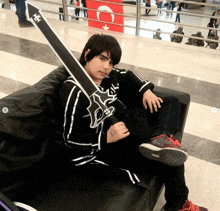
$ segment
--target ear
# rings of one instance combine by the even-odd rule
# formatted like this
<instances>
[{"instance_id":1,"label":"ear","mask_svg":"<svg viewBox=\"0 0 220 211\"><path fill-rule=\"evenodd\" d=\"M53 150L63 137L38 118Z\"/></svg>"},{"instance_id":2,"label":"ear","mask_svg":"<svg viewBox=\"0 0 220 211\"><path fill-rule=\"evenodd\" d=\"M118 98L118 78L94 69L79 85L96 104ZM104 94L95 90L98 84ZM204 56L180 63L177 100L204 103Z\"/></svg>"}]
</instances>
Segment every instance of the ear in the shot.
<instances>
[{"instance_id":1,"label":"ear","mask_svg":"<svg viewBox=\"0 0 220 211\"><path fill-rule=\"evenodd\" d=\"M90 49L87 49L85 52L84 57L85 61L87 61L87 56L90 51Z\"/></svg>"}]
</instances>

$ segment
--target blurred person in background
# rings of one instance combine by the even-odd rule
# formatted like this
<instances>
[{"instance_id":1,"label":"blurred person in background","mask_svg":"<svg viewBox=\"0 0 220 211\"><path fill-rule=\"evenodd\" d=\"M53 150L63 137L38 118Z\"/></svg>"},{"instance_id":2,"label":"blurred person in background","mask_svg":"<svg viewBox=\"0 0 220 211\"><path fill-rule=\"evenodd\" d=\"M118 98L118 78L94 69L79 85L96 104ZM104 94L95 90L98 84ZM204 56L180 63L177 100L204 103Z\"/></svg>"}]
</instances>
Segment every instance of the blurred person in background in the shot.
<instances>
[{"instance_id":1,"label":"blurred person in background","mask_svg":"<svg viewBox=\"0 0 220 211\"><path fill-rule=\"evenodd\" d=\"M172 35L171 36L171 42L181 43L183 39L183 37L182 36ZM180 34L184 35L183 28L182 26L179 26L177 30L173 31L172 33Z\"/></svg>"},{"instance_id":2,"label":"blurred person in background","mask_svg":"<svg viewBox=\"0 0 220 211\"><path fill-rule=\"evenodd\" d=\"M164 0L157 0L157 7L158 9L162 9L163 1ZM160 11L158 11L158 14L162 12Z\"/></svg>"},{"instance_id":3,"label":"blurred person in background","mask_svg":"<svg viewBox=\"0 0 220 211\"><path fill-rule=\"evenodd\" d=\"M145 6L147 7L151 7L151 0L146 0ZM148 16L151 10L152 9L146 9L145 12L147 16Z\"/></svg>"},{"instance_id":4,"label":"blurred person in background","mask_svg":"<svg viewBox=\"0 0 220 211\"><path fill-rule=\"evenodd\" d=\"M79 0L76 0L76 4L77 8L75 8L75 15L78 16L77 18L76 16L76 20L79 20L79 17L78 19L80 11L80 8L77 7L80 7L80 3Z\"/></svg>"},{"instance_id":5,"label":"blurred person in background","mask_svg":"<svg viewBox=\"0 0 220 211\"><path fill-rule=\"evenodd\" d=\"M174 9L176 5L176 2L175 1L171 1L171 10L175 10Z\"/></svg>"},{"instance_id":6,"label":"blurred person in background","mask_svg":"<svg viewBox=\"0 0 220 211\"><path fill-rule=\"evenodd\" d=\"M184 3L178 3L177 6L177 11L180 11L181 12L183 4ZM177 12L176 18L175 22L179 22L180 24L180 13Z\"/></svg>"},{"instance_id":7,"label":"blurred person in background","mask_svg":"<svg viewBox=\"0 0 220 211\"><path fill-rule=\"evenodd\" d=\"M220 7L217 11L213 12L212 16L219 17L220 19ZM218 28L219 24L219 19L215 18L212 18L216 21L215 22L216 27L214 28ZM211 23L211 19L212 19L211 17L210 21Z\"/></svg>"},{"instance_id":8,"label":"blurred person in background","mask_svg":"<svg viewBox=\"0 0 220 211\"><path fill-rule=\"evenodd\" d=\"M208 23L207 27L214 28L218 28L217 19L211 18L209 23ZM213 29L210 29L207 36L209 37L212 30ZM217 31L215 30L214 30L216 34L217 36Z\"/></svg>"},{"instance_id":9,"label":"blurred person in background","mask_svg":"<svg viewBox=\"0 0 220 211\"><path fill-rule=\"evenodd\" d=\"M204 40L197 39L191 38L189 38L187 43L186 44L190 45L197 46L201 47L204 46ZM190 35L194 37L205 38L203 37L201 32L198 32L195 34Z\"/></svg>"},{"instance_id":10,"label":"blurred person in background","mask_svg":"<svg viewBox=\"0 0 220 211\"><path fill-rule=\"evenodd\" d=\"M217 35L216 30L211 30L210 32L210 36L209 34L208 39L217 40L215 41L219 40L219 37ZM210 49L216 49L218 46L218 42L214 42L206 40L207 45L206 46L206 47L210 47Z\"/></svg>"},{"instance_id":11,"label":"blurred person in background","mask_svg":"<svg viewBox=\"0 0 220 211\"><path fill-rule=\"evenodd\" d=\"M86 2L86 0L82 0L82 6L86 8L87 7ZM84 13L84 17L87 18L87 9L83 9Z\"/></svg>"},{"instance_id":12,"label":"blurred person in background","mask_svg":"<svg viewBox=\"0 0 220 211\"><path fill-rule=\"evenodd\" d=\"M18 15L18 22L20 27L33 27L33 24L29 21L27 20L26 13L26 7L25 0L15 0L16 12L17 17Z\"/></svg>"},{"instance_id":13,"label":"blurred person in background","mask_svg":"<svg viewBox=\"0 0 220 211\"><path fill-rule=\"evenodd\" d=\"M160 37L161 33L161 30L159 29L157 29L157 32L153 35L153 39L155 39L162 40L161 35Z\"/></svg>"}]
</instances>

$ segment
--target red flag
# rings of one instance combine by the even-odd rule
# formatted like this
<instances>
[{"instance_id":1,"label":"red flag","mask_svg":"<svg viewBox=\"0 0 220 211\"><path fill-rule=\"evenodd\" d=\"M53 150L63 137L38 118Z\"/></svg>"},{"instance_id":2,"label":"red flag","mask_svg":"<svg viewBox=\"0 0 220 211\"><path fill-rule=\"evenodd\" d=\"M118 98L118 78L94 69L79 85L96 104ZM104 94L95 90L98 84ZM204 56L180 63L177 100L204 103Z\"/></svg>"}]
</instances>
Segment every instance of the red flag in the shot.
<instances>
[{"instance_id":1,"label":"red flag","mask_svg":"<svg viewBox=\"0 0 220 211\"><path fill-rule=\"evenodd\" d=\"M123 5L112 4L111 2L116 3L122 3L122 0L108 0L104 2L100 2L91 0L86 0L87 6L87 8L97 10L101 10L99 11L95 11L87 10L89 19L93 19L101 21L109 22L119 24L124 24L124 19L123 15L117 15L109 13L105 13L105 11L110 12L116 13L123 14ZM120 32L124 32L124 27L107 23L104 23L96 21L88 20L88 25L93 27L100 28L107 30L115 31Z\"/></svg>"}]
</instances>

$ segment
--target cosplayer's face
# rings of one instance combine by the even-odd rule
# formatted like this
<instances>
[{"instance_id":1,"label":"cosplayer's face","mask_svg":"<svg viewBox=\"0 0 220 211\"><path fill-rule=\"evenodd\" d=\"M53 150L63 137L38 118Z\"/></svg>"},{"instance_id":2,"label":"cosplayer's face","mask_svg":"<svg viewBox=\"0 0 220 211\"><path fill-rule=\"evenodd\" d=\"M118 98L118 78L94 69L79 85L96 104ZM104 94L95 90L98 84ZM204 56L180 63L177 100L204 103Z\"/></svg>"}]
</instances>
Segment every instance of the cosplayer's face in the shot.
<instances>
[{"instance_id":1,"label":"cosplayer's face","mask_svg":"<svg viewBox=\"0 0 220 211\"><path fill-rule=\"evenodd\" d=\"M102 81L105 77L109 75L113 67L113 65L112 61L110 57L106 51L105 51L100 54L94 57L92 60L88 61L84 67L84 68L89 75L97 85L100 85ZM85 54L85 59L86 57L86 56L90 50L88 49Z\"/></svg>"}]
</instances>

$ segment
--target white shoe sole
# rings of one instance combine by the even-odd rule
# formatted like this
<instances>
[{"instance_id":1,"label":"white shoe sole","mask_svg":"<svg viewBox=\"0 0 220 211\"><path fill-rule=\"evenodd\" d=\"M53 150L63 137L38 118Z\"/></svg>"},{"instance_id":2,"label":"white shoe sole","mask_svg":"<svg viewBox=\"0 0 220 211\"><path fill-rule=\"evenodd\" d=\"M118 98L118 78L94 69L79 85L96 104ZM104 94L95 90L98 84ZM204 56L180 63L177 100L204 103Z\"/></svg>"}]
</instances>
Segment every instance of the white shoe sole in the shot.
<instances>
[{"instance_id":1,"label":"white shoe sole","mask_svg":"<svg viewBox=\"0 0 220 211\"><path fill-rule=\"evenodd\" d=\"M14 204L19 208L23 208L20 210L25 211L37 211L37 210L30 206L23 203L18 202L14 202Z\"/></svg>"},{"instance_id":2,"label":"white shoe sole","mask_svg":"<svg viewBox=\"0 0 220 211\"><path fill-rule=\"evenodd\" d=\"M176 148L160 148L153 145L151 144L145 143L140 145L139 149L142 155L147 158L151 160L153 160L161 162L171 166L179 166L184 164L188 157L188 153L183 151L183 150Z\"/></svg>"}]
</instances>

